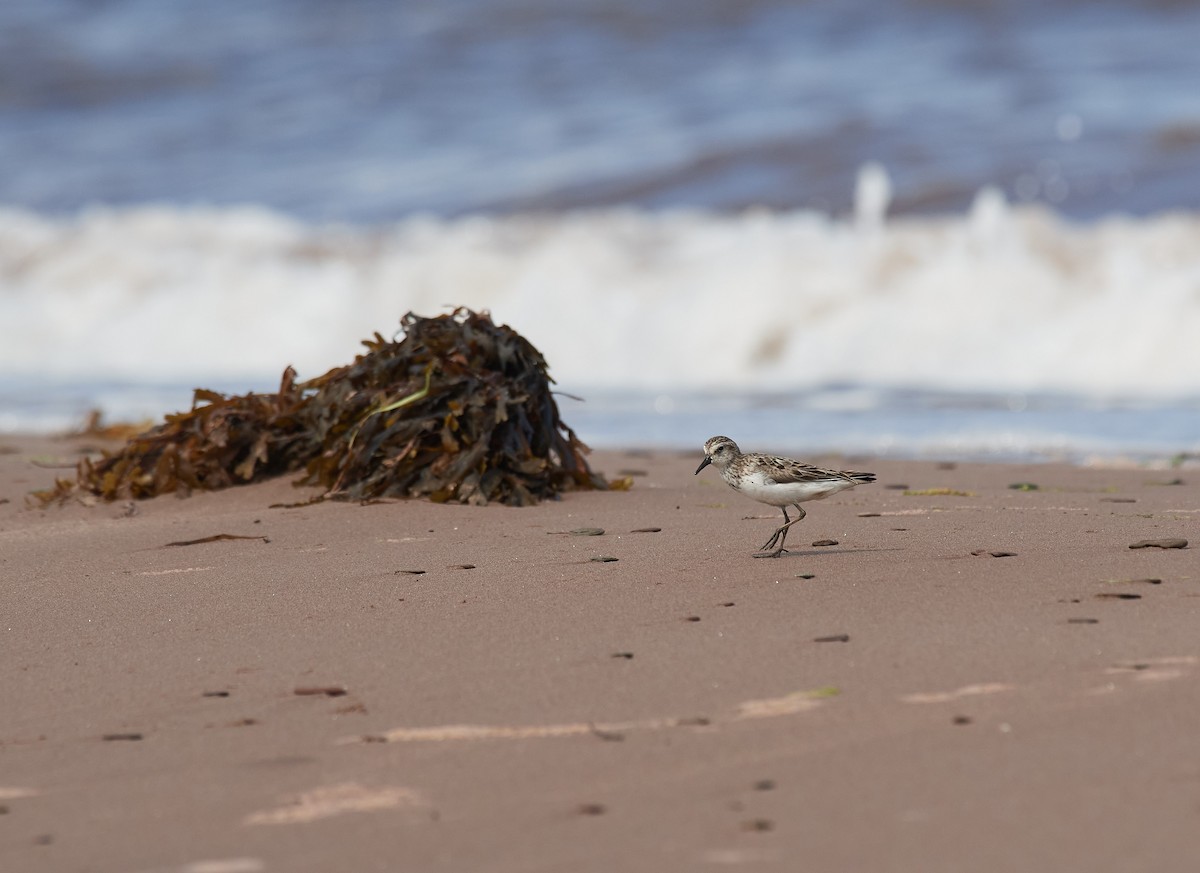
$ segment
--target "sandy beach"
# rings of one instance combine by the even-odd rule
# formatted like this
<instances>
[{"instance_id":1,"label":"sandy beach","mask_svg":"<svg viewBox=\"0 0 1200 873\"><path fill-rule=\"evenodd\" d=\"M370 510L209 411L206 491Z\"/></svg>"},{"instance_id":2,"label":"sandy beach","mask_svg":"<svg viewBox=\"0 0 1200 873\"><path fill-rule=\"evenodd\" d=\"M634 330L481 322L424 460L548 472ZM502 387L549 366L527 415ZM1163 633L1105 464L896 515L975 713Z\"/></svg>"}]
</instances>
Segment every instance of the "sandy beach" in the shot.
<instances>
[{"instance_id":1,"label":"sandy beach","mask_svg":"<svg viewBox=\"0 0 1200 873\"><path fill-rule=\"evenodd\" d=\"M1192 871L1200 860L1200 471L809 458L878 474L879 481L810 505L780 560L753 560L780 514L731 492L694 452L596 452L591 461L606 476L634 476L630 492L578 493L531 508L440 506L422 501L287 506L312 495L285 479L224 491L130 503L28 508L24 495L51 482L84 446L80 440L0 437L0 868L6 871L249 873L256 871L682 871L721 869L861 871ZM1133 543L1190 539L1188 548L1130 547Z\"/></svg>"}]
</instances>

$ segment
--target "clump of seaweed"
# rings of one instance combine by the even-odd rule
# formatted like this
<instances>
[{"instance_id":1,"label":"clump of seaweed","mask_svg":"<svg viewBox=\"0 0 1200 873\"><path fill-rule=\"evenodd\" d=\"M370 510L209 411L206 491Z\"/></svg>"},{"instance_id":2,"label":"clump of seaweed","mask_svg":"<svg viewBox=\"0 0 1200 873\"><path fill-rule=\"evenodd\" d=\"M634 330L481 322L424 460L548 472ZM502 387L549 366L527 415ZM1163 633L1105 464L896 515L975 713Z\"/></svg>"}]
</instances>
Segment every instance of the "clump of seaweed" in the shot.
<instances>
[{"instance_id":1,"label":"clump of seaweed","mask_svg":"<svg viewBox=\"0 0 1200 873\"><path fill-rule=\"evenodd\" d=\"M303 469L298 485L318 485L326 489L319 499L368 500L389 497L427 497L436 502L531 504L574 488L628 487L624 480L610 484L590 470L584 457L588 449L560 418L545 360L533 345L510 327L494 324L489 315L461 308L448 315L428 318L409 313L401 320L403 338L389 341L376 333L353 363L306 382L296 382L293 368L285 369L278 392L229 396L198 388L190 411L168 415L163 423L129 439L122 450L79 462L75 480L60 479L54 488L34 495L46 503L85 493L107 500L146 498L166 493L221 489Z\"/></svg>"}]
</instances>

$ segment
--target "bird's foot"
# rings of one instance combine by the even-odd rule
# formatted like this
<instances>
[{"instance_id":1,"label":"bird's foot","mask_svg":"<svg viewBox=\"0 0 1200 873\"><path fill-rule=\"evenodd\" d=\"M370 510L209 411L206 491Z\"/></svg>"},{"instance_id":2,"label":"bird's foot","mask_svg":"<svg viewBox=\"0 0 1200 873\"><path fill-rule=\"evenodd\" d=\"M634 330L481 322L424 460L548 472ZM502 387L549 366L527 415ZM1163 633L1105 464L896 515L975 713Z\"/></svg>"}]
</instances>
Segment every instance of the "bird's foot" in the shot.
<instances>
[{"instance_id":1,"label":"bird's foot","mask_svg":"<svg viewBox=\"0 0 1200 873\"><path fill-rule=\"evenodd\" d=\"M781 547L773 551L768 551L764 550L753 554L753 558L777 558L788 551Z\"/></svg>"}]
</instances>

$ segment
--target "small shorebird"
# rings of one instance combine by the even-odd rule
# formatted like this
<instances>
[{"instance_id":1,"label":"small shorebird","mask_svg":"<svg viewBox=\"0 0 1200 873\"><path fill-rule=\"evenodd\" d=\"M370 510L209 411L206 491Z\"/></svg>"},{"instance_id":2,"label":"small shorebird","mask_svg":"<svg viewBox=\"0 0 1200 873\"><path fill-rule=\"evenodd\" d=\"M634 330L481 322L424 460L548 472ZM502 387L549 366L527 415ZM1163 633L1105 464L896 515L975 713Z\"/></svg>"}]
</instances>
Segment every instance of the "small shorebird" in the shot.
<instances>
[{"instance_id":1,"label":"small shorebird","mask_svg":"<svg viewBox=\"0 0 1200 873\"><path fill-rule=\"evenodd\" d=\"M734 440L724 436L714 436L705 443L703 460L695 471L697 475L709 464L715 465L725 482L735 490L759 502L781 508L785 521L753 557L776 558L785 552L784 545L789 528L807 515L799 504L806 501L821 499L859 484L874 482L876 475L869 473L823 469L791 459L755 453L742 453ZM798 513L796 518L788 518L787 506L794 506Z\"/></svg>"}]
</instances>

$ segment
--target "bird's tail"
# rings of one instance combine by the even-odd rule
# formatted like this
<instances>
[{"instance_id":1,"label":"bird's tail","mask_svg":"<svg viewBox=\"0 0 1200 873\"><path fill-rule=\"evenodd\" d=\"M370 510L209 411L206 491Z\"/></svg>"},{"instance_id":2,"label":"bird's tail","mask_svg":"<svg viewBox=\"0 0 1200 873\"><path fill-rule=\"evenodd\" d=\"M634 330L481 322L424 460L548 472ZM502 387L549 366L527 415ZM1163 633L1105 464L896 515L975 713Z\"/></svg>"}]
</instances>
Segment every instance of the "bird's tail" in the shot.
<instances>
[{"instance_id":1,"label":"bird's tail","mask_svg":"<svg viewBox=\"0 0 1200 873\"><path fill-rule=\"evenodd\" d=\"M876 478L875 474L871 473L855 472L848 472L845 475L857 484L864 484L874 482Z\"/></svg>"}]
</instances>

